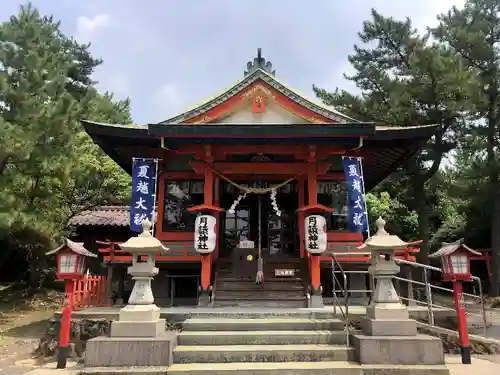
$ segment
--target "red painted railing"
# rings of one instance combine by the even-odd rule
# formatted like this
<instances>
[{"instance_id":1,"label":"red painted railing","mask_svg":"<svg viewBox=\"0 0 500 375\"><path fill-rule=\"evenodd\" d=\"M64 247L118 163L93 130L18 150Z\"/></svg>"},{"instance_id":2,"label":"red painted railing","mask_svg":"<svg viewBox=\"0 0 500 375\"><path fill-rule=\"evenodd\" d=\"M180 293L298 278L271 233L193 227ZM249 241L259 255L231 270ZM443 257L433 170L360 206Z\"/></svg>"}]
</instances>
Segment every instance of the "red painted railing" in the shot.
<instances>
[{"instance_id":1,"label":"red painted railing","mask_svg":"<svg viewBox=\"0 0 500 375\"><path fill-rule=\"evenodd\" d=\"M74 309L76 310L89 307L109 306L107 287L107 278L104 276L85 276L81 279L74 281L73 287Z\"/></svg>"}]
</instances>

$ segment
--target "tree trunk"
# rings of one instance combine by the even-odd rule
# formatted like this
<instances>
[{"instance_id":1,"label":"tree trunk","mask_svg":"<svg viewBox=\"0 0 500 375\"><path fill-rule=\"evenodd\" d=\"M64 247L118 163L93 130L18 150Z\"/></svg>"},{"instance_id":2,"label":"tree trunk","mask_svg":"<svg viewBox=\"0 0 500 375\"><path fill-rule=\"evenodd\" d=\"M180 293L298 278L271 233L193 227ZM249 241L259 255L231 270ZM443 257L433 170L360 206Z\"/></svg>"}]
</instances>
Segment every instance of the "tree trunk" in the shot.
<instances>
[{"instance_id":1,"label":"tree trunk","mask_svg":"<svg viewBox=\"0 0 500 375\"><path fill-rule=\"evenodd\" d=\"M426 200L424 183L420 182L415 184L413 188L414 194L414 206L418 216L418 224L419 222L418 230L419 240L422 240L423 242L420 248L420 262L424 264L428 264L429 260L429 240L430 236L429 231L429 208Z\"/></svg>"},{"instance_id":2,"label":"tree trunk","mask_svg":"<svg viewBox=\"0 0 500 375\"><path fill-rule=\"evenodd\" d=\"M500 184L495 147L498 121L497 110L498 86L495 81L495 84L491 84L487 93L489 106L487 116L488 123L487 142L487 161L489 176L491 203L493 207L491 219L490 240L492 264L492 275L490 293L491 296L500 296Z\"/></svg>"},{"instance_id":3,"label":"tree trunk","mask_svg":"<svg viewBox=\"0 0 500 375\"><path fill-rule=\"evenodd\" d=\"M491 296L500 296L500 184L495 152L496 118L495 116L490 114L489 119L489 124L487 144L487 159L489 171L490 194L492 207L490 235L492 270L491 287L489 292Z\"/></svg>"},{"instance_id":4,"label":"tree trunk","mask_svg":"<svg viewBox=\"0 0 500 375\"><path fill-rule=\"evenodd\" d=\"M492 188L493 210L492 214L490 238L491 238L491 252L492 272L491 287L489 293L490 295L495 297L500 295L500 182L497 178L492 184Z\"/></svg>"},{"instance_id":5,"label":"tree trunk","mask_svg":"<svg viewBox=\"0 0 500 375\"><path fill-rule=\"evenodd\" d=\"M33 252L29 264L28 292L28 296L32 296L41 288L44 276L42 271L43 267L44 261L38 254L33 254Z\"/></svg>"}]
</instances>

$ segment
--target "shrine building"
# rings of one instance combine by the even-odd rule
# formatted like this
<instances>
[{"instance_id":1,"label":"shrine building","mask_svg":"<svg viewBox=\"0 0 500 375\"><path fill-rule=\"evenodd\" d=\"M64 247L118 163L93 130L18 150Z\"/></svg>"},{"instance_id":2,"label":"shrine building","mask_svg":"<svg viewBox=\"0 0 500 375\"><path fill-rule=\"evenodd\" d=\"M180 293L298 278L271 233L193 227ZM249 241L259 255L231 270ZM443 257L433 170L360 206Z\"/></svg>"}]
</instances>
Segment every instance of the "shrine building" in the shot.
<instances>
[{"instance_id":1,"label":"shrine building","mask_svg":"<svg viewBox=\"0 0 500 375\"><path fill-rule=\"evenodd\" d=\"M345 270L367 270L369 259L368 255L345 254L356 251L366 233L348 230L348 197L342 158L357 158L362 161L363 186L368 192L421 149L436 130L436 126L391 127L358 121L318 102L304 97L277 79L271 63L263 58L259 49L257 57L248 63L242 79L226 90L194 108L158 123L137 125L100 123L89 120L82 121L85 130L107 155L132 176L133 159L157 159L158 170L153 200L157 211L153 234L170 250L157 256L158 275L152 284L158 306L187 305L308 307L313 296L319 297L316 302L328 304L332 296L332 253ZM91 236L99 245L103 263L115 282L115 301L118 305L127 295L126 267L131 263L131 255L121 252L117 244L129 237L130 212L139 203L133 201L130 207L101 207L83 212L71 220L77 230L101 228ZM311 215L325 219L325 246L320 253L308 251L305 221ZM215 219L213 251L202 251L195 241L195 229L206 217ZM366 274L352 273L348 276L353 298L365 298L368 281ZM113 230L106 232L106 224L92 224L92 219L113 211L108 224L114 221ZM398 252L399 257L413 261L416 248Z\"/></svg>"}]
</instances>

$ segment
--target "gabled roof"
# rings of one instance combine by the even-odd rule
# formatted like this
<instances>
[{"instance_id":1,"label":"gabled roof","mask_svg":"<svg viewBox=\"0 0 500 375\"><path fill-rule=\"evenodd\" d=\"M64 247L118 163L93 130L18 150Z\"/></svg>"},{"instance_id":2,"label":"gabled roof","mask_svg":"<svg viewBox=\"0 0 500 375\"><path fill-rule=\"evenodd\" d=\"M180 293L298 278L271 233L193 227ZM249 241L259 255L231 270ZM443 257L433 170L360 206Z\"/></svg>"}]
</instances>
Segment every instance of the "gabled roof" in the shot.
<instances>
[{"instance_id":1,"label":"gabled roof","mask_svg":"<svg viewBox=\"0 0 500 375\"><path fill-rule=\"evenodd\" d=\"M69 239L66 238L65 243L57 248L46 253L45 255L52 255L67 247L76 253L81 255L83 256L95 258L98 256L88 250L83 246L84 242L74 242Z\"/></svg>"},{"instance_id":2,"label":"gabled roof","mask_svg":"<svg viewBox=\"0 0 500 375\"><path fill-rule=\"evenodd\" d=\"M445 256L449 255L453 253L459 249L462 248L474 255L479 256L483 255L482 254L472 249L466 245L464 240L463 238L451 243L449 243L443 242L441 248L434 253L429 255L429 258L436 258Z\"/></svg>"},{"instance_id":3,"label":"gabled roof","mask_svg":"<svg viewBox=\"0 0 500 375\"><path fill-rule=\"evenodd\" d=\"M216 95L202 103L197 105L178 115L158 123L161 124L177 124L186 122L209 111L241 93L260 81L297 104L321 116L334 122L356 122L358 121L331 108L325 105L319 101L307 98L290 87L279 81L275 78L271 63L266 61L261 56L261 52L259 47L258 52L258 57L252 62L248 63L244 78L238 81L230 87L216 94Z\"/></svg>"}]
</instances>

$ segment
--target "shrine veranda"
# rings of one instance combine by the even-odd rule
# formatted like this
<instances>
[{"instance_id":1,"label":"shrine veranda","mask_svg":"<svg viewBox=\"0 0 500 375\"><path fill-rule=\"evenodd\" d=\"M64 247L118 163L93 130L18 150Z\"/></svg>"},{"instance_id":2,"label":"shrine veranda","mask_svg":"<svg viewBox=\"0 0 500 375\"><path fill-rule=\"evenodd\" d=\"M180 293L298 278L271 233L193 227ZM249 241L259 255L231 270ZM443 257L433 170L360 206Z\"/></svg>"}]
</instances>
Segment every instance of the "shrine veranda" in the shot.
<instances>
[{"instance_id":1,"label":"shrine veranda","mask_svg":"<svg viewBox=\"0 0 500 375\"><path fill-rule=\"evenodd\" d=\"M359 160L364 190L369 191L421 149L436 130L436 126L391 127L358 121L301 95L277 80L271 64L258 53L258 57L248 63L244 78L222 93L188 111L159 123L138 125L105 124L87 120L82 121L84 128L100 148L128 173L132 174L133 160L151 160L152 164L149 188L133 186L136 192L141 189L150 195L133 202L132 206L152 204L157 207L154 234L170 251L157 255L157 266L161 270L152 283L157 305L162 306L198 305L203 295L213 293L218 278L255 279L260 270L263 284L299 278L305 288L295 288L297 296L319 293L326 301L332 294L331 253L343 253L338 259L346 270L367 270L368 256L354 254L366 235L363 231L349 231L349 209L344 160ZM131 256L120 251L118 244L134 234L129 230L129 207L100 207L80 214L70 222L88 249L100 249L101 259L113 281L114 304L126 300L129 287L126 272ZM215 218L214 251L203 256L195 245L195 220L200 214ZM326 230L324 251L316 255L307 249L305 219L312 214L323 218ZM349 274L350 288L358 290L370 289L367 274ZM417 248L398 252L398 256L412 261ZM255 295L244 297L260 305L257 289ZM360 292L353 297L364 298L365 294ZM233 295L227 292L221 302ZM207 230L203 229L203 238L208 238ZM276 286L277 299L280 291Z\"/></svg>"}]
</instances>

